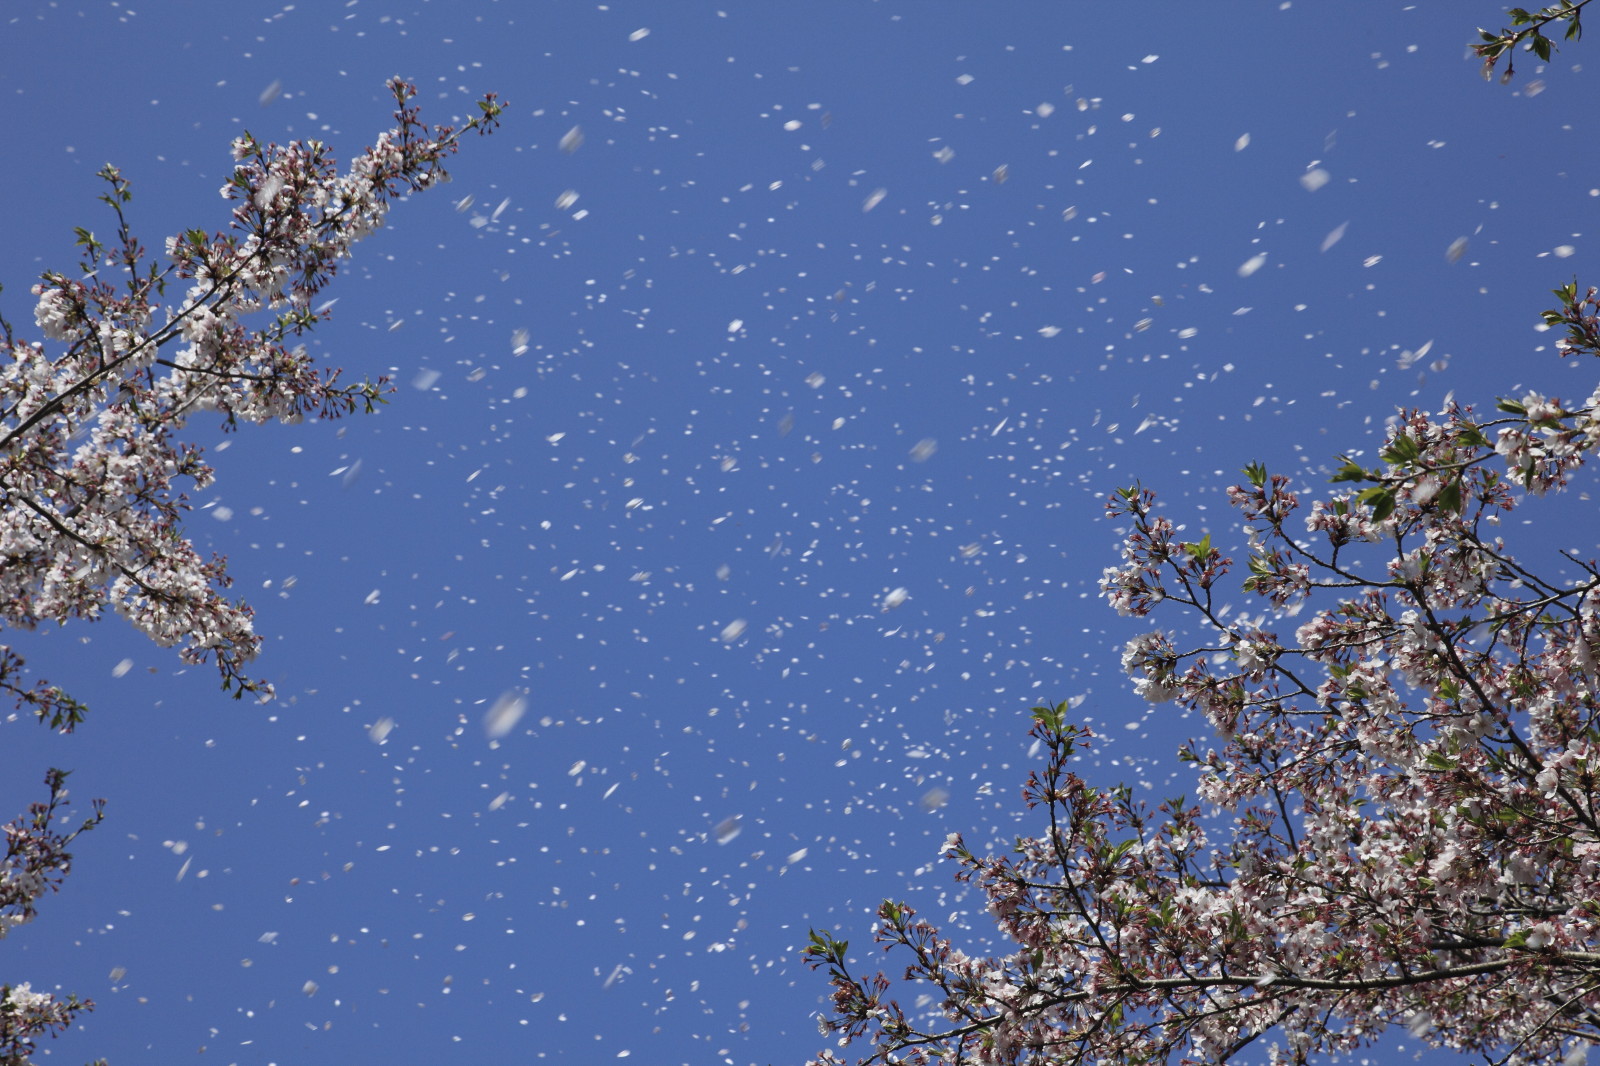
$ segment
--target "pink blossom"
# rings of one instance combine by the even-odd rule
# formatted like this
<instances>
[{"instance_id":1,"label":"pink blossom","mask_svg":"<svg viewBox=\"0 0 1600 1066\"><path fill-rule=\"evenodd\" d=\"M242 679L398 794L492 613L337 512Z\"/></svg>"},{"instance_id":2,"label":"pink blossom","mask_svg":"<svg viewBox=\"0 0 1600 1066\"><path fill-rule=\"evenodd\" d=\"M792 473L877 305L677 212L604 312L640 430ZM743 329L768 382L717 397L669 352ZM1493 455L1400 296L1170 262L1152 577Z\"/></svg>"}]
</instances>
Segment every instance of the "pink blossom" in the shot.
<instances>
[{"instance_id":1,"label":"pink blossom","mask_svg":"<svg viewBox=\"0 0 1600 1066\"><path fill-rule=\"evenodd\" d=\"M380 227L395 194L432 187L465 129L491 130L501 110L491 95L464 130L425 127L412 104L413 87L394 79L397 124L340 174L325 145L314 141L267 146L244 134L231 144L235 167L221 193L234 204L230 233L191 231L165 240L166 272L138 269L143 250L127 229L122 207L131 199L128 183L114 167L102 169L121 237L115 248L88 239L83 282L48 272L35 287L35 320L45 339L65 346L60 354L8 336L0 344L0 481L10 502L0 516L0 617L14 627L100 616L114 609L162 646L177 646L185 662L215 661L226 688L268 699L272 689L244 672L261 647L249 607L229 597L225 559L203 557L181 533L186 489L206 488L214 476L200 449L177 436L197 412L217 412L226 424L337 417L381 403L386 381L342 383L339 370L319 368L297 338L323 317L307 310L360 238ZM25 681L19 656L0 648L0 687L58 729L75 727L83 710L55 686ZM163 304L154 278L189 278L180 300ZM100 265L124 266L129 278L121 288L98 277ZM260 310L279 314L275 323L251 326L244 320Z\"/></svg>"},{"instance_id":2,"label":"pink blossom","mask_svg":"<svg viewBox=\"0 0 1600 1066\"><path fill-rule=\"evenodd\" d=\"M1228 494L1243 518L1250 573L1241 585L1264 605L1261 618L1220 611L1211 600L1228 560L1209 539L1186 543L1146 488L1119 489L1107 511L1126 523L1121 563L1104 571L1102 594L1120 614L1166 613L1171 624L1129 639L1121 657L1136 696L1203 715L1218 742L1180 752L1197 773L1197 800L1146 806L1129 789L1093 787L1075 771L1093 734L1066 721L1069 704L1035 708L1034 736L1046 755L1024 789L1034 826L1010 851L987 857L946 846L958 878L980 890L1003 940L996 956L974 960L904 904L884 903L875 938L904 957L923 1006L909 1014L888 997L889 979L856 975L841 942L815 937L807 958L828 969L836 994L826 1030L873 1044L867 1062L1213 1061L1260 1037L1273 1063L1351 1052L1391 1025L1406 1025L1415 1039L1510 1062L1555 1062L1600 1037L1600 705L1600 563L1576 559L1577 581L1541 579L1491 529L1500 516L1565 486L1600 438L1594 401L1577 411L1532 395L1500 404L1509 417L1480 423L1470 408L1450 403L1438 416L1402 411L1374 468L1345 460L1337 478L1370 486L1311 502L1306 543L1287 532L1301 494L1257 464ZM1310 614L1284 643L1268 627L1303 606ZM1594 353L1600 354L1600 300L1595 301Z\"/></svg>"}]
</instances>

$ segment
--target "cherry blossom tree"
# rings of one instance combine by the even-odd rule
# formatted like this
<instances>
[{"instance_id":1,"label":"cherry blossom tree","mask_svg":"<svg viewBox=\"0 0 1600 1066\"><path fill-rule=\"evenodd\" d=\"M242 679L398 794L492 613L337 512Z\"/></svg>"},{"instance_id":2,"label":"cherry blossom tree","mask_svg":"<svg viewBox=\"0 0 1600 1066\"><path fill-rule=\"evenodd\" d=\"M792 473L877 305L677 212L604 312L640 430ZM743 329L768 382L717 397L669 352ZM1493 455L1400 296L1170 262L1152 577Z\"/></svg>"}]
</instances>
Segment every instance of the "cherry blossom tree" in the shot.
<instances>
[{"instance_id":1,"label":"cherry blossom tree","mask_svg":"<svg viewBox=\"0 0 1600 1066\"><path fill-rule=\"evenodd\" d=\"M358 241L381 227L394 198L448 180L443 164L468 130L486 134L498 125L503 105L490 93L461 128L427 126L420 120L412 84L392 78L396 123L340 173L326 143L263 144L246 133L232 143L235 166L220 192L234 204L228 232L188 231L167 239L161 256L149 257L127 218L131 184L109 164L99 172L117 226L109 240L79 228L77 272L46 272L33 288L35 322L46 343L24 339L0 318L0 631L121 613L159 645L176 646L185 663L215 662L225 691L269 700L272 688L245 672L260 646L248 604L230 599L225 558L204 558L184 533L185 487L204 490L214 479L201 447L180 437L191 416L213 411L230 430L242 422L332 419L385 402L386 379L345 382L339 368L317 366L299 339L327 315L312 304ZM65 772L48 772L49 799L7 827L7 855L0 869L0 934L34 916L36 900L69 872L68 842L100 819L100 811L65 836L53 826L66 799ZM21 984L0 985L0 1065L26 1064L38 1035L62 1031L90 1001L60 1000ZM85 707L58 686L27 676L23 658L0 643L0 690L53 728L68 733L84 720Z\"/></svg>"},{"instance_id":2,"label":"cherry blossom tree","mask_svg":"<svg viewBox=\"0 0 1600 1066\"><path fill-rule=\"evenodd\" d=\"M1600 563L1567 553L1562 576L1539 576L1499 535L1507 514L1566 487L1600 441L1600 391L1575 404L1536 394L1501 401L1490 418L1453 403L1437 414L1402 412L1373 468L1345 459L1333 479L1342 488L1305 508L1287 478L1252 464L1228 494L1242 516L1247 560L1243 589L1263 601L1260 615L1228 613L1216 601L1234 562L1207 538L1185 540L1149 490L1131 486L1113 494L1109 513L1129 524L1121 565L1107 569L1100 588L1123 615L1188 611L1201 637L1155 629L1128 642L1122 661L1141 697L1201 713L1216 735L1179 751L1198 773L1198 801L1176 798L1150 809L1125 788L1095 788L1068 767L1094 736L1068 722L1068 705L1035 708L1033 733L1046 755L1023 792L1040 825L1006 854L979 855L953 834L943 850L984 897L1011 951L969 956L904 903L881 905L874 939L909 955L906 977L927 992L923 1011L911 1015L888 998L889 980L852 971L845 942L815 931L806 955L833 978L833 1013L821 1027L874 1047L863 1063L1221 1062L1260 1039L1275 1063L1363 1046L1397 1024L1434 1046L1480 1052L1490 1063L1579 1062L1600 1031ZM1562 353L1600 355L1600 294L1565 286L1546 323L1567 329Z\"/></svg>"},{"instance_id":3,"label":"cherry blossom tree","mask_svg":"<svg viewBox=\"0 0 1600 1066\"><path fill-rule=\"evenodd\" d=\"M1398 1026L1426 1045L1475 1053L1491 1064L1583 1062L1600 1031L1600 564L1534 536L1514 549L1506 535L1513 510L1554 506L1600 443L1600 390L1576 402L1530 392L1482 413L1452 401L1435 413L1407 409L1392 420L1376 464L1340 456L1331 485L1306 505L1289 478L1252 463L1228 494L1241 519L1242 587L1260 611L1230 612L1221 602L1235 563L1208 535L1190 540L1141 485L1115 491L1107 509L1126 529L1121 563L1104 571L1101 593L1123 615L1173 620L1127 642L1121 662L1142 699L1198 713L1214 733L1179 750L1197 774L1196 795L1148 806L1125 787L1096 787L1070 768L1095 741L1064 704L1035 708L1033 731L1044 759L1023 790L1036 827L1007 851L981 852L953 833L942 851L987 904L999 950L969 953L903 902L880 905L873 940L902 959L911 1008L899 1004L888 976L859 972L845 940L814 930L804 954L831 977L832 1007L819 1026L843 1047L866 1044L860 1063L1132 1063L1229 1061L1246 1050L1270 1063L1303 1063L1368 1045ZM1565 285L1544 318L1564 356L1600 356L1600 292ZM1563 3L1536 15L1513 10L1514 27L1479 49L1490 67L1518 45L1548 57L1543 25L1564 18L1575 31L1583 3ZM814 1063L845 1062L829 1048Z\"/></svg>"}]
</instances>

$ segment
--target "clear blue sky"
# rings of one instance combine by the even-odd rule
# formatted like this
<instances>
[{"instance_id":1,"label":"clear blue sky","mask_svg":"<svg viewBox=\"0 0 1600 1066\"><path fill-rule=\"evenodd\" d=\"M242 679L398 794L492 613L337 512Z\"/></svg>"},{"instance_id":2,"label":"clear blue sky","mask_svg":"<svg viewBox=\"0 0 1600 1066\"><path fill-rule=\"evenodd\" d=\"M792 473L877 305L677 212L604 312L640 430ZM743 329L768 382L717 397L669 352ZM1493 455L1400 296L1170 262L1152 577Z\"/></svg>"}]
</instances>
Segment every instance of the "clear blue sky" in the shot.
<instances>
[{"instance_id":1,"label":"clear blue sky","mask_svg":"<svg viewBox=\"0 0 1600 1066\"><path fill-rule=\"evenodd\" d=\"M1502 12L1492 1L1100 5L1049 2L565 3L387 0L267 5L15 1L0 16L4 313L26 334L33 275L73 264L72 226L107 227L93 172L113 160L133 183L132 219L148 246L185 227L221 227L230 138L325 138L346 158L386 126L385 77L415 79L428 118L458 117L487 89L511 101L501 133L466 145L452 184L400 206L328 293L338 299L316 351L355 374L391 374L399 388L382 414L331 425L193 431L213 445L218 484L197 500L191 533L224 554L268 641L257 668L282 694L273 706L239 704L116 621L12 638L37 667L94 707L78 735L54 737L27 719L1 726L0 814L22 810L50 764L74 769L75 796L110 801L65 890L5 943L1 978L92 995L100 1008L43 1060L184 1063L511 1062L786 1063L813 1053L825 984L797 960L807 926L827 926L864 947L875 902L907 897L940 921L967 908L934 855L949 831L1002 845L1019 830L1030 705L1072 697L1110 740L1088 774L1181 792L1171 752L1193 724L1140 705L1115 666L1131 626L1095 599L1096 578L1117 556L1105 493L1140 478L1191 528L1233 529L1222 491L1250 459L1319 484L1334 453L1370 449L1394 407L1539 389L1587 396L1590 368L1561 365L1535 323L1556 283L1594 277L1588 234L1599 199L1583 45L1506 87L1481 82L1464 44ZM487 737L484 717L509 693L527 706L506 736Z\"/></svg>"}]
</instances>

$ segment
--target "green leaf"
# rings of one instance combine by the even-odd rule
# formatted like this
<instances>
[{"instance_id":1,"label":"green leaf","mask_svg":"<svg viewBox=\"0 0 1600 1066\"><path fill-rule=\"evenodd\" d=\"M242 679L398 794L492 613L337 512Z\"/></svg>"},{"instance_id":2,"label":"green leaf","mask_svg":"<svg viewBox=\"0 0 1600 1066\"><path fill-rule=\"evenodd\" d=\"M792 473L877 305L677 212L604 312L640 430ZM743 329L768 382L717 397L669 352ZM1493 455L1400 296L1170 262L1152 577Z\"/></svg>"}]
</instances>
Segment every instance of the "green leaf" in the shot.
<instances>
[{"instance_id":1,"label":"green leaf","mask_svg":"<svg viewBox=\"0 0 1600 1066\"><path fill-rule=\"evenodd\" d=\"M1244 473L1251 484L1258 488L1263 487L1267 479L1267 471L1264 465L1257 462L1252 462L1244 468Z\"/></svg>"},{"instance_id":2,"label":"green leaf","mask_svg":"<svg viewBox=\"0 0 1600 1066\"><path fill-rule=\"evenodd\" d=\"M1453 480L1440 492L1436 498L1437 505L1440 509L1459 514L1463 511L1463 500L1462 487L1459 480Z\"/></svg>"},{"instance_id":3,"label":"green leaf","mask_svg":"<svg viewBox=\"0 0 1600 1066\"><path fill-rule=\"evenodd\" d=\"M1333 483L1352 481L1356 482L1378 480L1378 475L1362 467L1353 460L1345 456L1337 456L1344 463L1329 481Z\"/></svg>"},{"instance_id":4,"label":"green leaf","mask_svg":"<svg viewBox=\"0 0 1600 1066\"><path fill-rule=\"evenodd\" d=\"M1401 465L1414 460L1420 456L1420 447L1408 434L1402 433L1391 442L1389 446L1382 454L1382 458L1394 465Z\"/></svg>"},{"instance_id":5,"label":"green leaf","mask_svg":"<svg viewBox=\"0 0 1600 1066\"><path fill-rule=\"evenodd\" d=\"M1392 514L1396 505L1396 498L1393 490L1385 487L1379 487L1366 490L1358 496L1358 501L1372 506L1372 521L1381 522Z\"/></svg>"},{"instance_id":6,"label":"green leaf","mask_svg":"<svg viewBox=\"0 0 1600 1066\"><path fill-rule=\"evenodd\" d=\"M818 955L829 961L842 962L844 955L848 948L848 941L836 939L826 930L819 932L813 929L808 932L809 939L808 952Z\"/></svg>"},{"instance_id":7,"label":"green leaf","mask_svg":"<svg viewBox=\"0 0 1600 1066\"><path fill-rule=\"evenodd\" d=\"M1502 398L1497 400L1496 407L1499 410L1514 414L1525 415L1527 410L1524 405L1519 402L1508 399Z\"/></svg>"}]
</instances>

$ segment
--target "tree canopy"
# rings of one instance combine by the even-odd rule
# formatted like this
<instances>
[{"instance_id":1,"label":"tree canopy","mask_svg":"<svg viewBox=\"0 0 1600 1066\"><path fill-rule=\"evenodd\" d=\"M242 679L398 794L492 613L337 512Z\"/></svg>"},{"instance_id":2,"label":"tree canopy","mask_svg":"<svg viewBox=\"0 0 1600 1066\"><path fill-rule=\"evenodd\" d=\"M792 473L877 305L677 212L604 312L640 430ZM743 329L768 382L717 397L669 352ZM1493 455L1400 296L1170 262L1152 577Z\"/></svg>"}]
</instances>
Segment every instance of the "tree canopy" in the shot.
<instances>
[{"instance_id":1,"label":"tree canopy","mask_svg":"<svg viewBox=\"0 0 1600 1066\"><path fill-rule=\"evenodd\" d=\"M1172 620L1127 642L1121 661L1139 697L1200 714L1214 732L1178 752L1197 774L1195 794L1146 805L1128 787L1095 785L1072 768L1096 739L1065 703L1033 709L1033 732L1044 757L1022 792L1037 827L1007 849L981 850L952 833L943 852L986 903L1006 951L971 955L905 903L883 902L873 938L902 961L914 1006L902 1007L888 976L858 972L845 940L814 930L806 955L830 976L834 996L821 1030L869 1047L861 1063L1221 1062L1263 1045L1269 1062L1302 1062L1369 1044L1397 1025L1428 1045L1478 1053L1489 1063L1582 1063L1600 1025L1600 562L1564 551L1551 572L1550 531L1539 526L1541 497L1570 491L1600 440L1600 391L1578 400L1527 392L1481 412L1461 402L1397 413L1376 463L1338 456L1328 489L1314 490L1253 462L1227 494L1238 514L1243 573L1211 536L1188 540L1151 490L1135 483L1112 493L1107 512L1124 527L1122 562L1105 570L1100 593L1120 614ZM1553 26L1577 38L1584 3L1560 3L1537 13L1512 9L1510 29L1481 33L1486 75L1521 49L1548 60ZM1542 318L1563 357L1600 356L1600 293L1565 283ZM1260 611L1230 612L1219 597L1236 581ZM1526 507L1532 531L1516 538L1509 516ZM846 1061L831 1047L815 1063Z\"/></svg>"}]
</instances>

